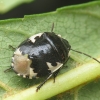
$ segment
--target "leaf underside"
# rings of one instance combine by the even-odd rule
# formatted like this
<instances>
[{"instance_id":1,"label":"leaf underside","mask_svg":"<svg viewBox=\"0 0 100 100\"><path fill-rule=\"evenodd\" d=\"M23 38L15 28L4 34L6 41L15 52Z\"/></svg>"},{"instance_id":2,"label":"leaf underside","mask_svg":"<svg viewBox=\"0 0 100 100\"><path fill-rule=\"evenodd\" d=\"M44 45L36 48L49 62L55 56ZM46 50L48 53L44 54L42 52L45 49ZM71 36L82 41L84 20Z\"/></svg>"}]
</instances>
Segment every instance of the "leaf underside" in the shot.
<instances>
[{"instance_id":1,"label":"leaf underside","mask_svg":"<svg viewBox=\"0 0 100 100\"><path fill-rule=\"evenodd\" d=\"M68 40L72 48L86 53L93 56L93 57L98 58L100 55L100 2L96 0L96 2L87 3L87 4L73 6L65 7L58 9L54 12L47 13L43 14L33 15L24 16L24 18L14 19L4 20L0 21L0 97L1 99L13 94L14 93L18 91L21 91L34 85L35 84L39 83L45 79L37 79L39 80L33 79L34 80L25 79L21 77L19 77L12 71L5 73L4 74L4 70L10 67L11 62L11 58L13 54L13 50L9 49L9 45L12 45L13 47L17 47L21 42L30 36L40 32L51 31L52 23L54 23L54 29L53 31L57 34L59 34L64 38ZM92 82L84 86L82 85L79 87L77 87L68 92L63 93L51 98L51 100L75 100L99 100L100 98L100 89L99 91L100 84L99 80L95 82ZM89 61L91 59L83 55L78 54L71 51L70 53L71 57L71 58L66 65L61 71L60 74L65 73L66 73L66 71L70 70L79 65L76 65L77 62L84 63ZM6 89L4 88L4 84L6 85Z\"/></svg>"}]
</instances>

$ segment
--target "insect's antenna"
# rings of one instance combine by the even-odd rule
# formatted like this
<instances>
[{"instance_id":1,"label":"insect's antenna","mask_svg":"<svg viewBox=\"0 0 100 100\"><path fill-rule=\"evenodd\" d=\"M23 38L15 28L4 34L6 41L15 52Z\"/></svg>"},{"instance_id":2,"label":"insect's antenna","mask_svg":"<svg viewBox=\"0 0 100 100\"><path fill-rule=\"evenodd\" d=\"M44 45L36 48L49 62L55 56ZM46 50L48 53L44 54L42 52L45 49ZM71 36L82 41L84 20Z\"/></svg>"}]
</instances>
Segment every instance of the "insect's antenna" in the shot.
<instances>
[{"instance_id":1,"label":"insect's antenna","mask_svg":"<svg viewBox=\"0 0 100 100\"><path fill-rule=\"evenodd\" d=\"M75 50L71 49L73 51L78 53L83 54L93 59L99 63L100 63L100 61L93 57L85 53Z\"/></svg>"},{"instance_id":2,"label":"insect's antenna","mask_svg":"<svg viewBox=\"0 0 100 100\"><path fill-rule=\"evenodd\" d=\"M53 32L54 26L54 22L52 25L51 32Z\"/></svg>"}]
</instances>

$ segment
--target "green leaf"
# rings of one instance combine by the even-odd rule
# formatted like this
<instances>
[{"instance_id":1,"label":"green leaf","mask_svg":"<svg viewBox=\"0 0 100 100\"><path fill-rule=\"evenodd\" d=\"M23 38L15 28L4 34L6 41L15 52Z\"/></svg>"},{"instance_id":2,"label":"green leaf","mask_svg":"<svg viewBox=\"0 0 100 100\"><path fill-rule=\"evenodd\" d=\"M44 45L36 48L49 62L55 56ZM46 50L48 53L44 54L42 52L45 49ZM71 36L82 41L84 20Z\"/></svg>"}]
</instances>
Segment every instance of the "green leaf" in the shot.
<instances>
[{"instance_id":1,"label":"green leaf","mask_svg":"<svg viewBox=\"0 0 100 100\"><path fill-rule=\"evenodd\" d=\"M0 13L5 13L12 9L13 8L23 3L28 3L34 1L32 0L1 0L0 3Z\"/></svg>"},{"instance_id":2,"label":"green leaf","mask_svg":"<svg viewBox=\"0 0 100 100\"><path fill-rule=\"evenodd\" d=\"M11 59L13 52L9 47L9 45L12 45L13 47L17 47L22 41L30 36L40 32L49 31L51 31L52 24L54 21L55 26L54 27L54 32L61 35L64 38L68 40L72 48L86 53L100 60L100 51L99 53L100 47L100 28L99 30L100 24L100 1L95 1L97 2L93 2L85 4L73 6L65 7L59 9L54 12L47 13L43 14L32 15L26 16L23 18L16 19L12 19L0 21L0 74L0 85L1 89L0 92L1 96L0 97L4 99L5 100L35 100L46 99L51 98L51 100L59 100L57 99L64 100L74 100L72 99L79 100L98 100L100 97L99 88L100 86L99 81L95 82L93 81L100 77L100 64L95 61L90 61L91 59L81 54L78 54L72 51L70 53L71 58L70 58L68 62L62 69L60 73L56 79L56 83L53 83L53 79L49 80L38 92L35 92L36 88L37 87L33 85L36 85L42 82L45 78L41 79L34 80L25 79L21 77L19 77L12 71L5 73L3 71L8 68L10 67Z\"/></svg>"}]
</instances>

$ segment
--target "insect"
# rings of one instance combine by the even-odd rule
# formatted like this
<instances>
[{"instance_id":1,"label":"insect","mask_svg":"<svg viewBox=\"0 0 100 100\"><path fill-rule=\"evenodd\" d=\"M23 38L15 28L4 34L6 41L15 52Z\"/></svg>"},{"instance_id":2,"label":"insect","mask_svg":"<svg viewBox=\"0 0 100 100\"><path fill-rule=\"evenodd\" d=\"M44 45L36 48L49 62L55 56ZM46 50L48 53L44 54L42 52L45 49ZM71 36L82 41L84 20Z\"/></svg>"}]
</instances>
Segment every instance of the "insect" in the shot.
<instances>
[{"instance_id":1,"label":"insect","mask_svg":"<svg viewBox=\"0 0 100 100\"><path fill-rule=\"evenodd\" d=\"M24 78L28 78L30 79L38 77L42 77L47 76L47 78L37 87L36 91L37 91L42 87L45 82L53 76L55 83L55 79L60 70L64 64L68 61L69 55L69 51L71 50L78 53L83 54L95 60L100 63L97 59L89 55L79 51L72 49L68 41L64 39L59 35L57 35L53 32L54 24L52 26L51 32L46 32L37 34L32 36L26 40L21 43L15 50L13 55L12 60L11 68L5 70L5 72L10 69L13 69L18 76L22 76Z\"/></svg>"}]
</instances>

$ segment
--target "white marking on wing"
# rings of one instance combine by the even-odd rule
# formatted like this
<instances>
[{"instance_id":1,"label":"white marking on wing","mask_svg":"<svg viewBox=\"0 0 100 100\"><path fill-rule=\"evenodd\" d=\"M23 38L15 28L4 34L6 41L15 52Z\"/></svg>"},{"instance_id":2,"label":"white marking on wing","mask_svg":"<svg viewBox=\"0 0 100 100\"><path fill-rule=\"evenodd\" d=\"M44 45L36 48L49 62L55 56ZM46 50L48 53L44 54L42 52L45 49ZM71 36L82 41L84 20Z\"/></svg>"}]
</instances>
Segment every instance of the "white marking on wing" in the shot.
<instances>
[{"instance_id":1,"label":"white marking on wing","mask_svg":"<svg viewBox=\"0 0 100 100\"><path fill-rule=\"evenodd\" d=\"M35 35L34 35L29 38L31 41L32 42L34 43L36 41L35 37L39 36L39 37L44 33L39 33Z\"/></svg>"},{"instance_id":2,"label":"white marking on wing","mask_svg":"<svg viewBox=\"0 0 100 100\"><path fill-rule=\"evenodd\" d=\"M57 66L52 66L51 63L47 62L47 66L50 68L48 69L52 71L50 72L55 72L57 70L61 67L63 66L63 64L58 62L56 62L57 64Z\"/></svg>"},{"instance_id":3,"label":"white marking on wing","mask_svg":"<svg viewBox=\"0 0 100 100\"><path fill-rule=\"evenodd\" d=\"M19 49L21 48L19 48L13 53L17 55L22 55L22 53Z\"/></svg>"},{"instance_id":4,"label":"white marking on wing","mask_svg":"<svg viewBox=\"0 0 100 100\"><path fill-rule=\"evenodd\" d=\"M29 79L33 79L32 78L37 76L37 73L34 73L33 68L30 68L30 70Z\"/></svg>"}]
</instances>

